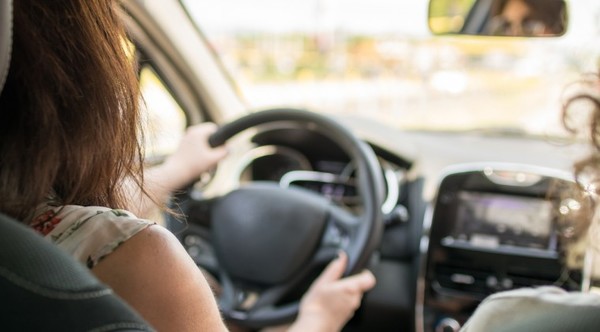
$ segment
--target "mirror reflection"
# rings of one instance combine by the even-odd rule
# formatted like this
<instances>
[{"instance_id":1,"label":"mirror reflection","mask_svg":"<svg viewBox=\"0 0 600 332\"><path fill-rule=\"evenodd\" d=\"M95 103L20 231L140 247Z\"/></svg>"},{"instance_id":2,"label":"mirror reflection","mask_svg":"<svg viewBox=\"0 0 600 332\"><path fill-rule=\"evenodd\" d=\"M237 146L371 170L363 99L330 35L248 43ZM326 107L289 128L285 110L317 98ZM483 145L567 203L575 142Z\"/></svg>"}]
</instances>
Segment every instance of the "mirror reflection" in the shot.
<instances>
[{"instance_id":1,"label":"mirror reflection","mask_svg":"<svg viewBox=\"0 0 600 332\"><path fill-rule=\"evenodd\" d=\"M431 0L429 10L429 28L435 34L453 34L499 36L538 37L560 36L566 32L567 20L567 6L563 0Z\"/></svg>"}]
</instances>

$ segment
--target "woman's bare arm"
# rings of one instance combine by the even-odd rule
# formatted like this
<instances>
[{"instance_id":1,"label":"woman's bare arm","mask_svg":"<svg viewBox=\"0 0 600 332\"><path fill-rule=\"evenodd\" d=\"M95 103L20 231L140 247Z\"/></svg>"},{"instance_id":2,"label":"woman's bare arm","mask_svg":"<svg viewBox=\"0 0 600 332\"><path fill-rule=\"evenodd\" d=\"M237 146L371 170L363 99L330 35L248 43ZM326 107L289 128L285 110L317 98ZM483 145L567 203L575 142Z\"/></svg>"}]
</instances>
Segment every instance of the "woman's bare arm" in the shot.
<instances>
[{"instance_id":1,"label":"woman's bare arm","mask_svg":"<svg viewBox=\"0 0 600 332\"><path fill-rule=\"evenodd\" d=\"M159 331L226 331L213 294L201 272L175 237L161 226L155 225L145 229L124 243L92 269L92 272L142 315L145 319Z\"/></svg>"}]
</instances>

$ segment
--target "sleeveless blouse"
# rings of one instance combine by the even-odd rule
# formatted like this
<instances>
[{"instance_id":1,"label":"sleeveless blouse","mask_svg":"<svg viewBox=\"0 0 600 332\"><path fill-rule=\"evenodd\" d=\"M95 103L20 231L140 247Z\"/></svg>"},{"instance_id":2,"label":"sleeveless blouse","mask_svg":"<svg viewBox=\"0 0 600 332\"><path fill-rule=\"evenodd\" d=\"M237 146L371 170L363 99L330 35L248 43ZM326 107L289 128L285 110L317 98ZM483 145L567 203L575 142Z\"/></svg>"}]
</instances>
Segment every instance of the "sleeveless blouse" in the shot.
<instances>
[{"instance_id":1,"label":"sleeveless blouse","mask_svg":"<svg viewBox=\"0 0 600 332\"><path fill-rule=\"evenodd\" d=\"M67 252L76 259L84 264L89 268L93 267L103 258L114 251L121 244L147 227L154 224L148 221L138 218L128 211L103 207L67 205L68 206L44 206L36 211L36 217L30 222L30 226Z\"/></svg>"}]
</instances>

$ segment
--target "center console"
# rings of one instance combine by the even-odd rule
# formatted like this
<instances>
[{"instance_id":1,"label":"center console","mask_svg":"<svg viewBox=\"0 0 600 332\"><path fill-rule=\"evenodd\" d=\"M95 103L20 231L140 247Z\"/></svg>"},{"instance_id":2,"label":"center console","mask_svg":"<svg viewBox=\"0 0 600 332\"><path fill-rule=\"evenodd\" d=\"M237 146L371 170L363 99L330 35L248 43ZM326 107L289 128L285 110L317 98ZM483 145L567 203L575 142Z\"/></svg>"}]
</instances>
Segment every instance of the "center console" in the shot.
<instances>
[{"instance_id":1,"label":"center console","mask_svg":"<svg viewBox=\"0 0 600 332\"><path fill-rule=\"evenodd\" d=\"M517 288L544 285L556 285L572 291L578 286L577 276L569 275L569 283L565 278L565 270L561 261L560 239L556 230L558 211L562 201L556 188L563 188L572 184L568 174L520 165L467 165L449 170L440 182L437 196L426 227L422 245L423 262L419 278L417 321L422 322L421 331L457 331L484 298L495 292Z\"/></svg>"}]
</instances>

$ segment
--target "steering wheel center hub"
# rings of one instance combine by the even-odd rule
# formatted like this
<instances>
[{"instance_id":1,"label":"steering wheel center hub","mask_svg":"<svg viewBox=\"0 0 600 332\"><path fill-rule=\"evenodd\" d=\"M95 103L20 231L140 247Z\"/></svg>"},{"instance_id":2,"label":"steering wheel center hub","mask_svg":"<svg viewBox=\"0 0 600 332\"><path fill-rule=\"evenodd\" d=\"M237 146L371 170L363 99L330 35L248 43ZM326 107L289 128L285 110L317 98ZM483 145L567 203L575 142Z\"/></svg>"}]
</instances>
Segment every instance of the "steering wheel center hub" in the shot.
<instances>
[{"instance_id":1,"label":"steering wheel center hub","mask_svg":"<svg viewBox=\"0 0 600 332\"><path fill-rule=\"evenodd\" d=\"M296 273L309 261L320 242L326 223L328 200L304 189L283 189L275 184L256 183L232 192L221 199L214 207L213 218L218 221L213 224L213 234L216 253L226 272L235 279L265 285L275 285L290 279Z\"/></svg>"}]
</instances>

